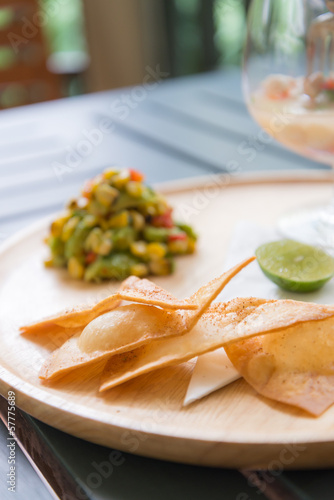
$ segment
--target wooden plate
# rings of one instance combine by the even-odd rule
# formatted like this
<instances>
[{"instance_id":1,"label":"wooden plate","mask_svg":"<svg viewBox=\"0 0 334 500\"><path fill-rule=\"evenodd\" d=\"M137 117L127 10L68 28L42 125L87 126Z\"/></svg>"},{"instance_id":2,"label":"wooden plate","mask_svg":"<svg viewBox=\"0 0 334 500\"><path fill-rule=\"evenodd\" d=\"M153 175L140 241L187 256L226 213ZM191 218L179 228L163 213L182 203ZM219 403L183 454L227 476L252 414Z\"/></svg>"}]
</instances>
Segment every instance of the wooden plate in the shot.
<instances>
[{"instance_id":1,"label":"wooden plate","mask_svg":"<svg viewBox=\"0 0 334 500\"><path fill-rule=\"evenodd\" d=\"M98 378L50 386L41 384L37 374L48 353L55 348L55 340L50 337L37 341L19 335L17 327L27 322L56 312L65 307L101 298L115 290L115 284L94 285L79 283L68 278L64 272L44 268L42 262L46 252L42 240L48 228L45 221L10 239L2 248L0 256L0 392L6 396L9 388L16 392L17 405L35 417L66 432L96 443L147 456L201 465L252 468L261 467L292 468L334 466L334 407L317 420L296 409L260 397L244 382L240 380L186 408L181 407L193 365L191 362L143 376L101 395L97 394ZM164 186L171 202L177 209L178 215L195 226L200 235L198 252L195 256L179 258L176 275L155 280L180 298L190 294L202 284L222 271L225 254L232 230L238 220L245 219L271 225L282 212L329 199L331 194L331 174L312 174L307 177L303 176L237 179L226 176L205 178Z\"/></svg>"}]
</instances>

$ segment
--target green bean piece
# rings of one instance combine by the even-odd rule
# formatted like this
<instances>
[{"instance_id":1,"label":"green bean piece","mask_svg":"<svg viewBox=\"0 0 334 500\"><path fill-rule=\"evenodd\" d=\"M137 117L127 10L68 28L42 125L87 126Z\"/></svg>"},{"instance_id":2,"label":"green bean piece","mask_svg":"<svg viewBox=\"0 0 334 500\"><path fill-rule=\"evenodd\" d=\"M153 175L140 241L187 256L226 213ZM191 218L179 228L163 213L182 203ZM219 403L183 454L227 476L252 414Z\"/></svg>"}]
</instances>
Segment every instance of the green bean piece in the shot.
<instances>
[{"instance_id":1,"label":"green bean piece","mask_svg":"<svg viewBox=\"0 0 334 500\"><path fill-rule=\"evenodd\" d=\"M115 253L107 257L100 257L93 263L87 267L84 277L86 281L100 281L103 279L112 279L123 280L131 274L131 267L140 262L139 260L126 253Z\"/></svg>"},{"instance_id":2,"label":"green bean piece","mask_svg":"<svg viewBox=\"0 0 334 500\"><path fill-rule=\"evenodd\" d=\"M136 208L140 206L140 205L144 203L144 200L139 198L133 197L128 194L124 192L122 192L118 198L114 203L113 205L113 209L115 212L126 209Z\"/></svg>"},{"instance_id":3,"label":"green bean piece","mask_svg":"<svg viewBox=\"0 0 334 500\"><path fill-rule=\"evenodd\" d=\"M124 227L122 228L114 229L112 232L112 237L113 245L114 249L119 250L125 250L129 249L131 244L137 237L137 232L131 227Z\"/></svg>"},{"instance_id":4,"label":"green bean piece","mask_svg":"<svg viewBox=\"0 0 334 500\"><path fill-rule=\"evenodd\" d=\"M196 233L191 226L183 223L179 223L179 222L175 224L179 229L186 233L188 237L196 241L197 241L198 237Z\"/></svg>"},{"instance_id":5,"label":"green bean piece","mask_svg":"<svg viewBox=\"0 0 334 500\"><path fill-rule=\"evenodd\" d=\"M143 235L145 240L149 242L167 242L170 231L170 229L151 226L147 226L144 228Z\"/></svg>"},{"instance_id":6,"label":"green bean piece","mask_svg":"<svg viewBox=\"0 0 334 500\"><path fill-rule=\"evenodd\" d=\"M69 239L65 244L65 250L64 248L65 257L67 260L74 256L79 257L83 256L84 248L84 243L92 228L86 227L85 223L81 220L76 227L73 233Z\"/></svg>"},{"instance_id":7,"label":"green bean piece","mask_svg":"<svg viewBox=\"0 0 334 500\"><path fill-rule=\"evenodd\" d=\"M53 256L62 256L64 252L64 242L60 239L62 238L58 237L54 236L55 237L50 237L48 243L51 250Z\"/></svg>"}]
</instances>

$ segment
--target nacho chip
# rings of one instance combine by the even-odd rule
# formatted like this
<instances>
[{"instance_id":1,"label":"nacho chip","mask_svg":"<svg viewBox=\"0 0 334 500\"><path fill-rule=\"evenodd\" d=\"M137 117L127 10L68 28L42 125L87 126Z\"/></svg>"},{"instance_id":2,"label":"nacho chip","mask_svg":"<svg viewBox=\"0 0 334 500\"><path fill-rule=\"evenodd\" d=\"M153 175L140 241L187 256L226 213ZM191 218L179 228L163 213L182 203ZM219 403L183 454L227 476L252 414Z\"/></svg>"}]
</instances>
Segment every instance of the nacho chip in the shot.
<instances>
[{"instance_id":1,"label":"nacho chip","mask_svg":"<svg viewBox=\"0 0 334 500\"><path fill-rule=\"evenodd\" d=\"M334 317L305 323L293 326L278 333L258 337L236 343L226 348L226 352L234 365L250 385L259 393L271 399L292 405L305 410L315 416L319 416L330 406L334 403Z\"/></svg>"},{"instance_id":2,"label":"nacho chip","mask_svg":"<svg viewBox=\"0 0 334 500\"><path fill-rule=\"evenodd\" d=\"M146 279L142 279L132 276L124 281L118 292L102 300L93 306L80 306L74 309L60 313L59 315L46 318L39 322L25 326L20 328L21 333L29 333L27 334L41 333L58 330L55 326L62 328L72 328L83 327L99 316L117 307L122 300L158 306L168 310L174 310L178 309L191 310L197 309L197 304L188 300L177 299L171 294L157 285Z\"/></svg>"},{"instance_id":3,"label":"nacho chip","mask_svg":"<svg viewBox=\"0 0 334 500\"><path fill-rule=\"evenodd\" d=\"M228 282L247 265L255 259L253 257L243 262L199 289L189 300L198 308L193 311L178 310L174 311L168 311L147 305L133 304L119 308L96 318L86 326L82 333L66 342L47 359L40 372L40 378L49 379L57 378L76 368L137 348L151 341L156 341L164 337L185 335L195 325L206 310Z\"/></svg>"},{"instance_id":4,"label":"nacho chip","mask_svg":"<svg viewBox=\"0 0 334 500\"><path fill-rule=\"evenodd\" d=\"M194 357L228 345L242 339L269 332L277 331L302 322L310 322L334 316L334 308L322 305L299 302L289 300L271 301L266 301L262 299L246 298L248 299L235 299L228 303L220 303L214 304L193 329L184 335L160 340L143 346L139 349L116 356L109 360L102 376L100 391L106 390L147 372L160 368L184 362ZM239 366L235 366L239 371Z\"/></svg>"}]
</instances>

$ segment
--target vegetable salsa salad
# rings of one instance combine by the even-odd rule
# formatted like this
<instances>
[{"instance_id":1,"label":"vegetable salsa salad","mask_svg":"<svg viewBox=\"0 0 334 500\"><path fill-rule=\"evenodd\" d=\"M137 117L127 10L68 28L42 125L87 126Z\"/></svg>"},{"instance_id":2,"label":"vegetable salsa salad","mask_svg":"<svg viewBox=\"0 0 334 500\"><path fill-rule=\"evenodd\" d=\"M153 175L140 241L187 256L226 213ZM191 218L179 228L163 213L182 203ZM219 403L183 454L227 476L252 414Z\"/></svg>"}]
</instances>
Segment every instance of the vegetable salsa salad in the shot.
<instances>
[{"instance_id":1,"label":"vegetable salsa salad","mask_svg":"<svg viewBox=\"0 0 334 500\"><path fill-rule=\"evenodd\" d=\"M110 168L86 183L79 197L69 202L66 213L51 224L50 233L46 240L51 250L51 259L46 262L46 266L67 267L69 274L74 278L90 281L100 281L104 279L123 279L130 275L141 277L149 275L168 275L174 271L174 255L194 253L197 237L192 228L185 224L175 222L172 217L172 210L165 198L143 183L143 175L137 170Z\"/></svg>"}]
</instances>

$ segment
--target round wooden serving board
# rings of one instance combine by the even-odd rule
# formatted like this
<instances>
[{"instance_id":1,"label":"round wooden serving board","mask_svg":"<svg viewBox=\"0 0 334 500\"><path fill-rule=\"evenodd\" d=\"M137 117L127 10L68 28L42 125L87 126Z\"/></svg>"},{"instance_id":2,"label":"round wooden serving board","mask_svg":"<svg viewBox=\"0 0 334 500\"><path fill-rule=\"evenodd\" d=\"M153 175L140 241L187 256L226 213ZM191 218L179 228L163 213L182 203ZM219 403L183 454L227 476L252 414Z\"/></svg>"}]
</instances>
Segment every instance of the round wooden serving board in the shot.
<instances>
[{"instance_id":1,"label":"round wooden serving board","mask_svg":"<svg viewBox=\"0 0 334 500\"><path fill-rule=\"evenodd\" d=\"M258 396L252 388L240 380L183 409L182 404L193 366L193 362L154 372L117 387L102 395L98 393L98 378L49 385L41 383L37 373L44 360L61 340L50 337L36 339L20 336L18 330L19 326L77 304L95 301L109 294L118 286L112 283L98 285L81 283L68 278L65 272L43 268L43 260L47 252L42 240L48 228L45 221L10 239L2 248L0 256L0 391L6 397L9 389L15 390L17 405L35 417L61 430L92 442L151 457L208 466L260 468L271 466L285 468L334 466L334 406L318 419L314 418L299 410ZM321 202L331 197L331 175L311 173L309 177L301 176L237 179L222 175L220 179L208 177L163 187L180 217L194 225L200 236L197 255L177 259L177 270L173 276L157 279L158 283L179 297L188 296L201 285L222 272L226 250L235 224L241 219L272 225L282 213L306 204Z\"/></svg>"}]
</instances>

